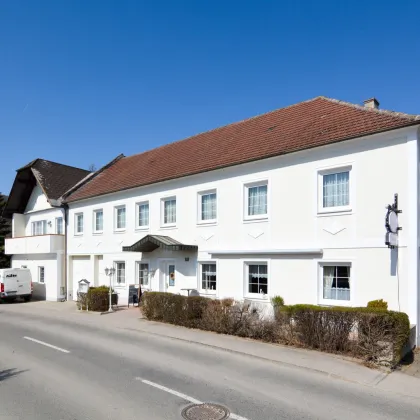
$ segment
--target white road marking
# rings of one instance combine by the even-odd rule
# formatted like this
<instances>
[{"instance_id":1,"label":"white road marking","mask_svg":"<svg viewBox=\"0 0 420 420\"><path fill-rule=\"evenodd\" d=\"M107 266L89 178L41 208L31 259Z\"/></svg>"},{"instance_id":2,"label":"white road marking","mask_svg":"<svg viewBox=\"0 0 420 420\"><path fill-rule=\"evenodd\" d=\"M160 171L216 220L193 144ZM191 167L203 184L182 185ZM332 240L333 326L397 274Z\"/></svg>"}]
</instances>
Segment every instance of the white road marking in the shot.
<instances>
[{"instance_id":1,"label":"white road marking","mask_svg":"<svg viewBox=\"0 0 420 420\"><path fill-rule=\"evenodd\" d=\"M64 353L70 353L70 351L47 343L30 337L25 336L24 339L40 344L54 349L58 351L60 351Z\"/></svg>"},{"instance_id":2,"label":"white road marking","mask_svg":"<svg viewBox=\"0 0 420 420\"><path fill-rule=\"evenodd\" d=\"M150 381L142 379L143 378L136 377L135 379L140 381L148 385L169 393L176 396L195 404L203 404L203 402L196 399L187 395L166 387ZM230 414L229 419L240 420L248 420L248 419L230 412Z\"/></svg>"}]
</instances>

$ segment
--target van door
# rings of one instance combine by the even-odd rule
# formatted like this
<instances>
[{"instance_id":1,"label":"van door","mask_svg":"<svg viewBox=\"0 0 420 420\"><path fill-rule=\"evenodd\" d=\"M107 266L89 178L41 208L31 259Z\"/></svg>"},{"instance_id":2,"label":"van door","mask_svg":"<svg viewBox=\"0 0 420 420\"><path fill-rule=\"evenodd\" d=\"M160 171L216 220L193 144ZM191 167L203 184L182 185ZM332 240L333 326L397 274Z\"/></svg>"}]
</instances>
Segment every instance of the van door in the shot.
<instances>
[{"instance_id":1,"label":"van door","mask_svg":"<svg viewBox=\"0 0 420 420\"><path fill-rule=\"evenodd\" d=\"M18 275L16 271L17 270L9 270L4 272L4 291L7 296L13 296L17 294L18 292Z\"/></svg>"},{"instance_id":2,"label":"van door","mask_svg":"<svg viewBox=\"0 0 420 420\"><path fill-rule=\"evenodd\" d=\"M29 295L32 293L31 284L32 280L31 278L31 274L29 270L25 270L21 269L23 270L19 270L17 279L18 287L18 294L21 295Z\"/></svg>"}]
</instances>

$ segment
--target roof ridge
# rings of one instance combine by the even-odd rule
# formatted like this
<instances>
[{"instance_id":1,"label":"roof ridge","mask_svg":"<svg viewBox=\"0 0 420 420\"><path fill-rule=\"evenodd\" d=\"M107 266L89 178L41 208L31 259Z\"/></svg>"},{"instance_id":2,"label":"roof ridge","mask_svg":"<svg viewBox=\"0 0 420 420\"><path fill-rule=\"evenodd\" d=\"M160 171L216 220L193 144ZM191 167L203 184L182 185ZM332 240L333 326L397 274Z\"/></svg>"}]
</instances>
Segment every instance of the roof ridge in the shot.
<instances>
[{"instance_id":1,"label":"roof ridge","mask_svg":"<svg viewBox=\"0 0 420 420\"><path fill-rule=\"evenodd\" d=\"M90 172L82 179L77 183L74 185L59 198L63 200L64 200L70 195L85 185L85 184L93 179L105 170L121 159L125 157L122 153L96 171L94 172Z\"/></svg>"},{"instance_id":2,"label":"roof ridge","mask_svg":"<svg viewBox=\"0 0 420 420\"><path fill-rule=\"evenodd\" d=\"M337 104L342 105L358 109L363 111L376 113L389 115L406 119L413 120L420 120L420 114L409 114L390 110L373 108L369 108L365 106L337 99L331 98L323 96L318 97Z\"/></svg>"},{"instance_id":3,"label":"roof ridge","mask_svg":"<svg viewBox=\"0 0 420 420\"><path fill-rule=\"evenodd\" d=\"M321 96L317 96L306 100L296 103L282 107L247 118L220 126L209 130L200 132L190 136L168 143L164 144L160 146L143 151L126 157L127 158L135 157L158 149L162 149L170 146L193 138L205 134L212 133L225 128L230 127L244 123L248 121L286 109L290 108L306 103L314 101L321 98L326 99L328 98Z\"/></svg>"},{"instance_id":4,"label":"roof ridge","mask_svg":"<svg viewBox=\"0 0 420 420\"><path fill-rule=\"evenodd\" d=\"M27 164L17 170L17 172L21 171L28 168L32 168L38 161L42 161L50 163L57 165L64 166L70 168L79 170L84 171L88 173L91 171L87 170L78 167L65 164L41 158L36 158Z\"/></svg>"}]
</instances>

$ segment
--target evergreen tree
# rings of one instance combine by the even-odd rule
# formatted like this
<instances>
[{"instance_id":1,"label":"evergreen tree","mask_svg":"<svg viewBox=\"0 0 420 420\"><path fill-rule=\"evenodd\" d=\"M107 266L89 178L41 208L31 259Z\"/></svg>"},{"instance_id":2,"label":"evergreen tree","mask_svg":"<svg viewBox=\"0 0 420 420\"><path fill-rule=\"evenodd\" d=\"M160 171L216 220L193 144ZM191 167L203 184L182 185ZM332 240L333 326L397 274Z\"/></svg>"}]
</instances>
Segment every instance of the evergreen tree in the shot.
<instances>
[{"instance_id":1,"label":"evergreen tree","mask_svg":"<svg viewBox=\"0 0 420 420\"><path fill-rule=\"evenodd\" d=\"M5 238L11 235L11 224L9 220L2 218L2 213L7 201L7 197L0 193L0 268L6 268L10 267L10 257L4 254Z\"/></svg>"}]
</instances>

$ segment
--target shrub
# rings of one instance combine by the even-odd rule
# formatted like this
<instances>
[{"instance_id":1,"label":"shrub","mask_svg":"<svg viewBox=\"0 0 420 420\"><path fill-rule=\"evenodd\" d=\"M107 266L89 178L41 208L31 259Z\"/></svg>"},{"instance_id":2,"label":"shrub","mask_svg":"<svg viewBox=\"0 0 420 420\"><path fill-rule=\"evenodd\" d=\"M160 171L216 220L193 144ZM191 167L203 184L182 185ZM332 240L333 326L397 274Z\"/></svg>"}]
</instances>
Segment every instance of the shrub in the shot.
<instances>
[{"instance_id":1,"label":"shrub","mask_svg":"<svg viewBox=\"0 0 420 420\"><path fill-rule=\"evenodd\" d=\"M408 341L410 332L409 320L407 314L376 308L323 307L312 305L279 306L274 319L267 320L261 319L260 314L250 311L249 303L239 303L232 300L215 300L202 297L187 297L168 293L148 292L143 295L143 313L147 319L161 321L184 326L271 342L288 344L335 353L339 352L362 358L369 363L394 365L399 362L403 348Z\"/></svg>"},{"instance_id":2,"label":"shrub","mask_svg":"<svg viewBox=\"0 0 420 420\"><path fill-rule=\"evenodd\" d=\"M377 300L369 301L367 305L368 308L374 308L387 310L388 308L388 303L382 299Z\"/></svg>"},{"instance_id":3,"label":"shrub","mask_svg":"<svg viewBox=\"0 0 420 420\"><path fill-rule=\"evenodd\" d=\"M278 295L271 298L271 302L274 308L279 307L285 306L284 305L284 300L280 295L279 297Z\"/></svg>"},{"instance_id":4,"label":"shrub","mask_svg":"<svg viewBox=\"0 0 420 420\"><path fill-rule=\"evenodd\" d=\"M107 311L109 307L109 286L100 286L98 287L90 287L87 293L82 294L78 294L78 300L77 305L79 309L92 311L103 312ZM112 295L112 305L118 305L118 296L115 292Z\"/></svg>"},{"instance_id":5,"label":"shrub","mask_svg":"<svg viewBox=\"0 0 420 420\"><path fill-rule=\"evenodd\" d=\"M408 316L404 313L389 311L379 308L322 307L311 305L296 305L285 307L283 311L293 320L294 336L296 342L306 347L332 352L345 352L364 359L369 362L380 364L387 364L393 366L400 361L403 348L408 341L410 333L410 326Z\"/></svg>"}]
</instances>

